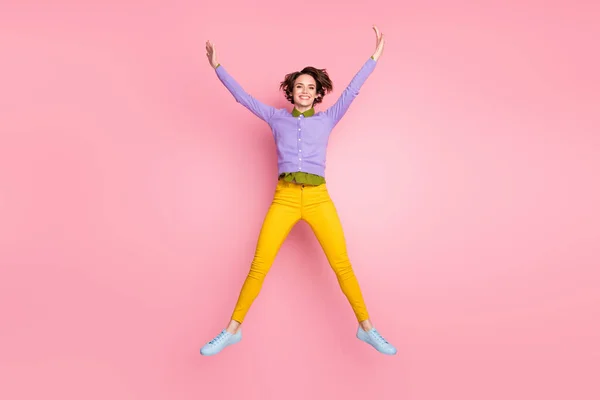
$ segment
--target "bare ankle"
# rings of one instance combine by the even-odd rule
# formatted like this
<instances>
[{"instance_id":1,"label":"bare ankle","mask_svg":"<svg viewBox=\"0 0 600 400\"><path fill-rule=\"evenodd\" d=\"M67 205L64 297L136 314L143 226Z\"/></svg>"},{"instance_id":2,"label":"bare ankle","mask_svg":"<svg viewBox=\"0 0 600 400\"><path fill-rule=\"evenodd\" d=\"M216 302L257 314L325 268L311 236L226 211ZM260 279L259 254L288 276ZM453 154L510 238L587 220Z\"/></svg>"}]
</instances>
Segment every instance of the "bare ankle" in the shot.
<instances>
[{"instance_id":1,"label":"bare ankle","mask_svg":"<svg viewBox=\"0 0 600 400\"><path fill-rule=\"evenodd\" d=\"M241 324L237 321L233 320L231 320L226 329L226 331L233 334L237 333L238 330Z\"/></svg>"},{"instance_id":2,"label":"bare ankle","mask_svg":"<svg viewBox=\"0 0 600 400\"><path fill-rule=\"evenodd\" d=\"M368 331L372 329L373 327L371 322L368 319L360 322L360 326L361 326L363 330Z\"/></svg>"}]
</instances>

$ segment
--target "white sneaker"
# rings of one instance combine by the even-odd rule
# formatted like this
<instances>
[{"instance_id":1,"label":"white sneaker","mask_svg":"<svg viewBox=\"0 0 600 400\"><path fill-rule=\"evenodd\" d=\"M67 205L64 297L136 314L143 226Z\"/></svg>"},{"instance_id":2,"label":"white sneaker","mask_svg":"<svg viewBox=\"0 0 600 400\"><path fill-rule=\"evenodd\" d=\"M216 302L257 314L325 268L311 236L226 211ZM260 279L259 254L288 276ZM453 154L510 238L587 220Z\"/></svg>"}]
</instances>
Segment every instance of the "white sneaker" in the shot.
<instances>
[{"instance_id":1,"label":"white sneaker","mask_svg":"<svg viewBox=\"0 0 600 400\"><path fill-rule=\"evenodd\" d=\"M381 353L388 355L395 355L397 352L396 348L392 345L384 338L380 335L378 331L374 328L368 331L363 330L359 325L357 333L357 338L366 343L369 344Z\"/></svg>"},{"instance_id":2,"label":"white sneaker","mask_svg":"<svg viewBox=\"0 0 600 400\"><path fill-rule=\"evenodd\" d=\"M233 344L237 343L242 340L242 335L241 328L234 334L228 332L224 329L213 339L201 348L200 353L205 356L209 356L216 355L226 347Z\"/></svg>"}]
</instances>

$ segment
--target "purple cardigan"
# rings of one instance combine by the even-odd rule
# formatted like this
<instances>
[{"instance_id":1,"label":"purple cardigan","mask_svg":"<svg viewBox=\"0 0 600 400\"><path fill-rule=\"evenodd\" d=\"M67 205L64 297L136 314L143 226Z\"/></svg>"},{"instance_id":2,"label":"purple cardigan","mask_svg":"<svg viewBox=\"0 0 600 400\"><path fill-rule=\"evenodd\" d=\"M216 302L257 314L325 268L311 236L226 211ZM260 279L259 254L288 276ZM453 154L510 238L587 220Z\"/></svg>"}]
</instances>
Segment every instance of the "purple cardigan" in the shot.
<instances>
[{"instance_id":1,"label":"purple cardigan","mask_svg":"<svg viewBox=\"0 0 600 400\"><path fill-rule=\"evenodd\" d=\"M279 109L262 103L247 93L229 74L224 67L219 65L215 70L219 79L231 93L237 101L257 116L269 124L275 141L278 159L278 173L293 172L306 172L324 177L326 164L326 150L330 133L346 112L362 86L376 66L376 62L371 56L354 77L335 103L324 111L315 113L312 117L306 118L302 115L295 117L286 109Z\"/></svg>"}]
</instances>

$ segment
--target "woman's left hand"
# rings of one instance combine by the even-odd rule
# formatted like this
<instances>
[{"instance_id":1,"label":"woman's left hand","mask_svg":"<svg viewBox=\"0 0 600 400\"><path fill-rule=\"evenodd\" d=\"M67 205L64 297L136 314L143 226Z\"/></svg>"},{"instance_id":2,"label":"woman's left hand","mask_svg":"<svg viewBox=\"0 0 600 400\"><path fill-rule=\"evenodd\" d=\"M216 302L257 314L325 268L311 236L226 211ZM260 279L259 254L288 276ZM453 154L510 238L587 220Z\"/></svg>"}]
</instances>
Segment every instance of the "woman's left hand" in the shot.
<instances>
[{"instance_id":1,"label":"woman's left hand","mask_svg":"<svg viewBox=\"0 0 600 400\"><path fill-rule=\"evenodd\" d=\"M373 26L373 28L376 34L376 49L372 57L376 62L381 55L383 51L384 45L384 38L382 33L378 30L377 26Z\"/></svg>"}]
</instances>

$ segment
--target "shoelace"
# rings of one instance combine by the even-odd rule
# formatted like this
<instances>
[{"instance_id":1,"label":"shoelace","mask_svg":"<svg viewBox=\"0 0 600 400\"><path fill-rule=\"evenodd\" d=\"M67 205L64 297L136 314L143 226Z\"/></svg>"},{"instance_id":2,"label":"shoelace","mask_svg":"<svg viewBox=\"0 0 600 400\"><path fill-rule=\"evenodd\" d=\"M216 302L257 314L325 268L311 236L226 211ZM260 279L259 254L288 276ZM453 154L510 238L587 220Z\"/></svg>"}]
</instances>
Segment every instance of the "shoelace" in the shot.
<instances>
[{"instance_id":1,"label":"shoelace","mask_svg":"<svg viewBox=\"0 0 600 400\"><path fill-rule=\"evenodd\" d=\"M383 337L379 334L379 332L373 329L371 331L371 336L375 338L379 343L384 344L389 344L389 342Z\"/></svg>"},{"instance_id":2,"label":"shoelace","mask_svg":"<svg viewBox=\"0 0 600 400\"><path fill-rule=\"evenodd\" d=\"M215 344L223 340L226 336L226 332L222 332L209 342L210 345Z\"/></svg>"}]
</instances>

